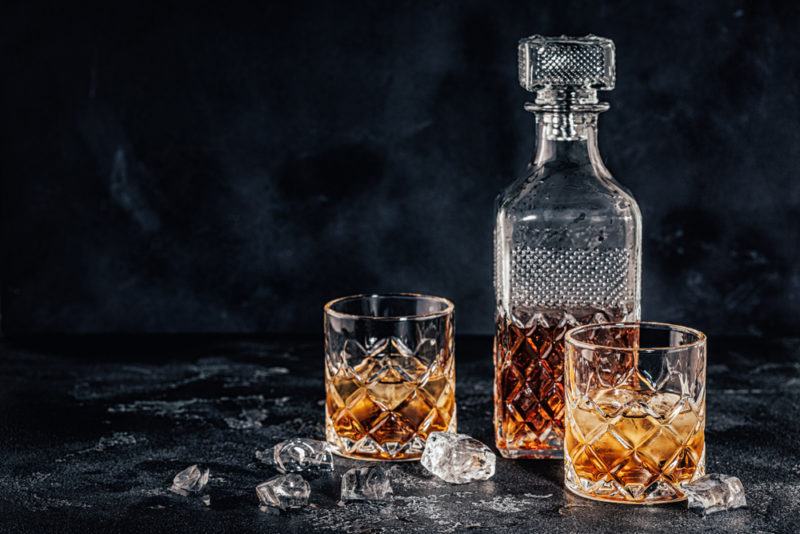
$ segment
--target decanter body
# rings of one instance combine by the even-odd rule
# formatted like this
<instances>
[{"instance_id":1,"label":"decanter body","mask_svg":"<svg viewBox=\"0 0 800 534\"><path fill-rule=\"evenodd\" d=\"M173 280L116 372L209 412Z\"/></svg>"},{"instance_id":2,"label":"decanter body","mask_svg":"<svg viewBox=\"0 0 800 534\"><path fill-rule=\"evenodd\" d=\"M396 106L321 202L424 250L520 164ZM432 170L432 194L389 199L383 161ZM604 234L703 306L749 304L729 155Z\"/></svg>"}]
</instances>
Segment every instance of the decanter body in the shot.
<instances>
[{"instance_id":1,"label":"decanter body","mask_svg":"<svg viewBox=\"0 0 800 534\"><path fill-rule=\"evenodd\" d=\"M595 37L576 38L544 38L536 36L520 41L520 75L524 88L538 92L536 102L525 105L536 117L537 145L527 174L509 186L498 198L495 233L496 334L494 347L495 381L494 389L496 445L504 458L559 458L563 456L563 342L566 331L577 325L595 322L638 320L640 312L641 216L634 198L616 182L602 162L597 146L597 116L609 106L597 101L596 90L614 88L614 50L612 41Z\"/></svg>"}]
</instances>

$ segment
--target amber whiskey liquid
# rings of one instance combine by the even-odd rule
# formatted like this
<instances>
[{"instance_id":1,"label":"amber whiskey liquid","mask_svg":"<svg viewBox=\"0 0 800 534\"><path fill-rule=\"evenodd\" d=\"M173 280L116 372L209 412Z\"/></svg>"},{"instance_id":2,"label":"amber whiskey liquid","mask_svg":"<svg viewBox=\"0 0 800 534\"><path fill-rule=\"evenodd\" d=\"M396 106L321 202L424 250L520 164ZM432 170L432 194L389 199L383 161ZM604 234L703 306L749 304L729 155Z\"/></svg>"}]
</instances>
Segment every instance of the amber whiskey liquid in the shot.
<instances>
[{"instance_id":1,"label":"amber whiskey liquid","mask_svg":"<svg viewBox=\"0 0 800 534\"><path fill-rule=\"evenodd\" d=\"M334 444L338 453L347 456L380 460L410 460L420 458L428 434L435 431L454 431L456 427L455 382L454 366L451 357L440 357L433 366L426 366L413 356L395 356L368 357L355 367L341 366L332 376L326 368L326 430L328 442Z\"/></svg>"},{"instance_id":2,"label":"amber whiskey liquid","mask_svg":"<svg viewBox=\"0 0 800 534\"><path fill-rule=\"evenodd\" d=\"M501 455L507 458L563 458L564 417L564 336L569 329L582 324L622 320L624 312L584 309L572 312L520 309L513 320L500 314L497 323L494 349L495 369L494 394L494 418L496 445Z\"/></svg>"},{"instance_id":3,"label":"amber whiskey liquid","mask_svg":"<svg viewBox=\"0 0 800 534\"><path fill-rule=\"evenodd\" d=\"M675 393L633 391L624 389L591 392L591 401L584 399L568 405L565 444L566 457L565 472L567 487L583 496L605 501L641 503L673 502L684 498L679 485L705 474L704 421L704 402L697 406Z\"/></svg>"}]
</instances>

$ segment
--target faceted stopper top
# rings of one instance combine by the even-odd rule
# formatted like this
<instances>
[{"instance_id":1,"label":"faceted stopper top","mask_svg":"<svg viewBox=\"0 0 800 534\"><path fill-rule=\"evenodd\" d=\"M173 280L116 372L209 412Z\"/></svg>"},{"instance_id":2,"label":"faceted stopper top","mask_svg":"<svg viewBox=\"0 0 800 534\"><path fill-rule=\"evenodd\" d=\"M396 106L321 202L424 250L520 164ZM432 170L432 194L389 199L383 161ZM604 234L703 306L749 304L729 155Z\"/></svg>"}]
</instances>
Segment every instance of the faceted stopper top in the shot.
<instances>
[{"instance_id":1,"label":"faceted stopper top","mask_svg":"<svg viewBox=\"0 0 800 534\"><path fill-rule=\"evenodd\" d=\"M614 88L615 80L615 48L612 40L592 35L581 37L546 37L535 35L522 39L519 43L519 80L523 88L532 92L540 90L556 90L568 88L579 88L593 92L597 90L610 90Z\"/></svg>"}]
</instances>

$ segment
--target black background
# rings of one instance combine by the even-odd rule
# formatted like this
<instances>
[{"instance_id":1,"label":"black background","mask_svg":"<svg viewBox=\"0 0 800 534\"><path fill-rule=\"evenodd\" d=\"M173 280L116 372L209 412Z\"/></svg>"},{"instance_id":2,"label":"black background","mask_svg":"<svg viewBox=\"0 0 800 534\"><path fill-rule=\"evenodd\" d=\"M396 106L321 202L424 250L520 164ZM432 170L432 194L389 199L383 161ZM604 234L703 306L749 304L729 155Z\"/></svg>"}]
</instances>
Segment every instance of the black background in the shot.
<instances>
[{"instance_id":1,"label":"black background","mask_svg":"<svg viewBox=\"0 0 800 534\"><path fill-rule=\"evenodd\" d=\"M639 200L644 220L643 318L683 322L716 334L795 332L800 325L800 205L799 8L796 2L559 2L287 2L249 6L191 4L181 8L109 3L100 8L23 3L4 4L0 17L3 74L0 161L2 177L2 316L5 333L68 332L320 332L323 301L352 292L423 291L450 297L456 302L459 333L491 333L493 312L491 262L494 195L523 170L533 144L533 118L521 109L528 95L516 84L516 41L526 34L594 34L614 39L617 47L617 90L603 95L613 107L600 121L600 145L609 169Z\"/></svg>"}]
</instances>

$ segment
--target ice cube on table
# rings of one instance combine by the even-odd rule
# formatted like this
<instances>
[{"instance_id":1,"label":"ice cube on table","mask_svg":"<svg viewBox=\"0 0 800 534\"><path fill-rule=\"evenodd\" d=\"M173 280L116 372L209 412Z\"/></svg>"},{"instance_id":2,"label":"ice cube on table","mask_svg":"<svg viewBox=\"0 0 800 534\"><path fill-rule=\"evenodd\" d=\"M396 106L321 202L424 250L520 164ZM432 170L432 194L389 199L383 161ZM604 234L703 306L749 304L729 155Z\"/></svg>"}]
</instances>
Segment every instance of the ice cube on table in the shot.
<instances>
[{"instance_id":1,"label":"ice cube on table","mask_svg":"<svg viewBox=\"0 0 800 534\"><path fill-rule=\"evenodd\" d=\"M288 474L286 475L278 475L260 484L256 488L256 493L262 505L262 509L265 507L277 508L282 510L302 508L307 505L310 494L310 486L299 474Z\"/></svg>"},{"instance_id":2,"label":"ice cube on table","mask_svg":"<svg viewBox=\"0 0 800 534\"><path fill-rule=\"evenodd\" d=\"M688 499L688 507L705 515L721 511L730 510L746 506L746 500L743 485L737 477L718 474L710 474L689 483L683 484L682 488Z\"/></svg>"},{"instance_id":3,"label":"ice cube on table","mask_svg":"<svg viewBox=\"0 0 800 534\"><path fill-rule=\"evenodd\" d=\"M462 484L477 480L486 480L494 476L496 459L495 454L484 444L468 435L445 432L433 432L427 437L426 445L421 458L421 464L430 472L449 483Z\"/></svg>"},{"instance_id":4,"label":"ice cube on table","mask_svg":"<svg viewBox=\"0 0 800 534\"><path fill-rule=\"evenodd\" d=\"M304 438L293 438L277 444L273 449L273 463L281 473L292 472L299 472L307 470L333 470L333 458L329 443L322 441Z\"/></svg>"},{"instance_id":5,"label":"ice cube on table","mask_svg":"<svg viewBox=\"0 0 800 534\"><path fill-rule=\"evenodd\" d=\"M256 459L261 462L267 465L274 465L274 450L271 448L263 450L255 450L254 454Z\"/></svg>"},{"instance_id":6,"label":"ice cube on table","mask_svg":"<svg viewBox=\"0 0 800 534\"><path fill-rule=\"evenodd\" d=\"M388 472L383 468L379 466L372 467L354 468L343 474L341 481L341 501L368 500L387 500L391 496L393 492Z\"/></svg>"},{"instance_id":7,"label":"ice cube on table","mask_svg":"<svg viewBox=\"0 0 800 534\"><path fill-rule=\"evenodd\" d=\"M174 478L170 491L181 495L186 496L190 493L199 493L204 489L208 482L210 471L209 469L202 470L195 464L178 473Z\"/></svg>"}]
</instances>

